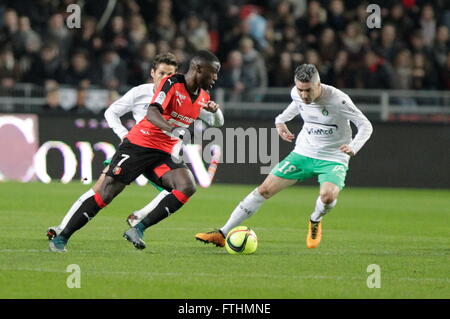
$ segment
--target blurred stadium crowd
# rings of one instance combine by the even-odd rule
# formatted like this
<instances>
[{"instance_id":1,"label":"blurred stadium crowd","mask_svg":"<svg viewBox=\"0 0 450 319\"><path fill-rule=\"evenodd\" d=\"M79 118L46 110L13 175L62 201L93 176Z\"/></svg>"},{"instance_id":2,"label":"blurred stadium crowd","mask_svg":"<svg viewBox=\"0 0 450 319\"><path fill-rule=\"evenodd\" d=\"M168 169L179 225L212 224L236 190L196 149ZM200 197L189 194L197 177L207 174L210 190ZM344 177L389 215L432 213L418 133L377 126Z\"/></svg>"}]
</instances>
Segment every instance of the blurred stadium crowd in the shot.
<instances>
[{"instance_id":1,"label":"blurred stadium crowd","mask_svg":"<svg viewBox=\"0 0 450 319\"><path fill-rule=\"evenodd\" d=\"M100 87L121 92L125 88L148 81L150 64L157 53L171 51L176 55L180 63L180 72L185 72L190 55L194 50L209 49L218 55L223 63L218 85L238 94L254 89L291 86L293 82L293 71L299 63L316 63L321 73L323 82L343 88L365 88L425 90L429 89L450 90L450 55L449 50L450 4L448 0L423 1L413 0L383 1L381 5L382 24L380 29L369 29L366 24L368 3L354 0L307 1L303 0L254 1L232 0L123 0L113 1L3 0L0 5L0 87L9 88L20 82L34 83L50 90L63 84L81 88ZM68 29L65 19L71 14L65 10L70 3L82 4L81 28ZM109 4L116 2L115 6L108 20L104 16Z\"/></svg>"}]
</instances>

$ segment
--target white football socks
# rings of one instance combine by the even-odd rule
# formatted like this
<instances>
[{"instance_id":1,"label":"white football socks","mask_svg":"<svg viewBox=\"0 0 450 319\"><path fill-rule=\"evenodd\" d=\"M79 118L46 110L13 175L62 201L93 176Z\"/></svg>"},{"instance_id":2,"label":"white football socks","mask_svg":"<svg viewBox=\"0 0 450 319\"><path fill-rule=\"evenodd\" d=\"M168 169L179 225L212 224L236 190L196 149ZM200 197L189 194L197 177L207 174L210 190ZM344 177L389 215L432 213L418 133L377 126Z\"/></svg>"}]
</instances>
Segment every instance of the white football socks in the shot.
<instances>
[{"instance_id":1,"label":"white football socks","mask_svg":"<svg viewBox=\"0 0 450 319\"><path fill-rule=\"evenodd\" d=\"M254 214L260 207L266 199L259 193L258 189L253 190L244 200L240 202L238 206L235 208L226 224L220 229L222 233L226 236L231 229L240 225L245 220Z\"/></svg>"},{"instance_id":2,"label":"white football socks","mask_svg":"<svg viewBox=\"0 0 450 319\"><path fill-rule=\"evenodd\" d=\"M140 221L144 218L159 204L162 199L170 193L169 191L163 190L154 198L151 202L141 209L133 213L138 219Z\"/></svg>"},{"instance_id":3,"label":"white football socks","mask_svg":"<svg viewBox=\"0 0 450 319\"><path fill-rule=\"evenodd\" d=\"M316 222L321 221L322 217L326 214L336 205L337 201L337 199L332 202L333 203L327 204L323 203L321 200L320 196L319 196L316 201L315 211L311 214L310 220Z\"/></svg>"}]
</instances>

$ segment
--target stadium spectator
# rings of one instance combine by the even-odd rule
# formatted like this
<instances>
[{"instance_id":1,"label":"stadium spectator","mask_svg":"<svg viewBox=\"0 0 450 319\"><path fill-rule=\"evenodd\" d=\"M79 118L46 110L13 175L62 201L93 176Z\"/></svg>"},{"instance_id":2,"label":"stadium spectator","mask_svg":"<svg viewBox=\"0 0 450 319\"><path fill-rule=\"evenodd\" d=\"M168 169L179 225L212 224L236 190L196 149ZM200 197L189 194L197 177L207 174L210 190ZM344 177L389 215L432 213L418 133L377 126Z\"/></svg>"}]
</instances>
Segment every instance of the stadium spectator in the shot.
<instances>
[{"instance_id":1,"label":"stadium spectator","mask_svg":"<svg viewBox=\"0 0 450 319\"><path fill-rule=\"evenodd\" d=\"M260 99L266 88L268 83L266 67L263 58L258 51L255 51L253 39L246 37L240 41L239 46L239 50L242 55L242 62L243 60L242 68L244 72L243 82L246 90L246 94L250 96L253 95L256 100Z\"/></svg>"},{"instance_id":2,"label":"stadium spectator","mask_svg":"<svg viewBox=\"0 0 450 319\"><path fill-rule=\"evenodd\" d=\"M12 40L14 36L18 31L19 28L17 12L11 8L7 8L9 9L6 9L3 15L3 25L0 30L0 44L11 44Z\"/></svg>"},{"instance_id":3,"label":"stadium spectator","mask_svg":"<svg viewBox=\"0 0 450 319\"><path fill-rule=\"evenodd\" d=\"M234 4L230 4L226 10L223 14L222 19L219 19L217 26L218 33L220 36L218 55L219 59L226 61L229 52L233 49L233 44L229 40L239 33L239 27L240 22L239 11L239 7Z\"/></svg>"},{"instance_id":4,"label":"stadium spectator","mask_svg":"<svg viewBox=\"0 0 450 319\"><path fill-rule=\"evenodd\" d=\"M435 43L434 42L433 51L434 59L438 68L445 68L446 61L448 52L450 51L450 42L449 29L446 25L442 25L437 28Z\"/></svg>"},{"instance_id":5,"label":"stadium spectator","mask_svg":"<svg viewBox=\"0 0 450 319\"><path fill-rule=\"evenodd\" d=\"M265 37L266 31L267 21L260 13L261 9L259 7L252 5L248 5L248 15L245 19L249 29L249 34L254 38L257 43L256 46L262 50L266 49L268 47L268 43Z\"/></svg>"},{"instance_id":6,"label":"stadium spectator","mask_svg":"<svg viewBox=\"0 0 450 319\"><path fill-rule=\"evenodd\" d=\"M91 51L94 51L94 46L93 42L96 34L96 27L97 23L94 17L85 16L87 17L83 17L83 27L77 30L77 32L74 37L73 47L77 49L83 49Z\"/></svg>"},{"instance_id":7,"label":"stadium spectator","mask_svg":"<svg viewBox=\"0 0 450 319\"><path fill-rule=\"evenodd\" d=\"M327 23L331 29L335 31L336 32L340 32L344 31L347 24L347 19L344 14L345 9L344 2L341 0L333 0L330 2L329 9L327 19Z\"/></svg>"},{"instance_id":8,"label":"stadium spectator","mask_svg":"<svg viewBox=\"0 0 450 319\"><path fill-rule=\"evenodd\" d=\"M160 53L166 53L170 51L170 46L169 42L163 39L161 39L156 42L157 52Z\"/></svg>"},{"instance_id":9,"label":"stadium spectator","mask_svg":"<svg viewBox=\"0 0 450 319\"><path fill-rule=\"evenodd\" d=\"M385 24L382 28L381 33L380 42L375 48L378 55L379 55L388 61L392 61L398 52L402 48L402 44L397 37L395 26L391 24Z\"/></svg>"},{"instance_id":10,"label":"stadium spectator","mask_svg":"<svg viewBox=\"0 0 450 319\"><path fill-rule=\"evenodd\" d=\"M46 89L46 95L45 99L46 103L42 106L42 109L46 112L56 113L59 112L63 112L65 111L62 107L60 103L60 98L58 85L56 84L54 85L48 85Z\"/></svg>"},{"instance_id":11,"label":"stadium spectator","mask_svg":"<svg viewBox=\"0 0 450 319\"><path fill-rule=\"evenodd\" d=\"M178 72L180 73L186 73L189 67L189 56L187 52L187 51L180 49L174 49L172 53L174 54L178 62Z\"/></svg>"},{"instance_id":12,"label":"stadium spectator","mask_svg":"<svg viewBox=\"0 0 450 319\"><path fill-rule=\"evenodd\" d=\"M277 38L280 38L282 33L286 26L295 25L295 19L292 14L292 10L293 4L287 0L277 2L276 9L274 16L272 17L274 30L277 34Z\"/></svg>"},{"instance_id":13,"label":"stadium spectator","mask_svg":"<svg viewBox=\"0 0 450 319\"><path fill-rule=\"evenodd\" d=\"M226 97L231 101L238 101L241 95L245 89L244 78L245 76L243 68L242 54L237 50L229 52L226 62L221 69L218 78L218 86L229 89L229 96Z\"/></svg>"},{"instance_id":14,"label":"stadium spectator","mask_svg":"<svg viewBox=\"0 0 450 319\"><path fill-rule=\"evenodd\" d=\"M75 104L69 111L74 113L83 114L88 114L92 112L90 110L86 108L87 92L86 88L81 86L77 88L76 98L76 102Z\"/></svg>"},{"instance_id":15,"label":"stadium spectator","mask_svg":"<svg viewBox=\"0 0 450 319\"><path fill-rule=\"evenodd\" d=\"M328 73L323 75L324 81L326 79L333 85L339 88L347 88L356 87L356 83L354 74L356 73L356 70L351 68L349 61L349 56L348 52L344 50L340 50L337 54L333 62L328 69Z\"/></svg>"},{"instance_id":16,"label":"stadium spectator","mask_svg":"<svg viewBox=\"0 0 450 319\"><path fill-rule=\"evenodd\" d=\"M365 53L364 58L364 62L363 67L359 68L357 84L356 84L358 88L365 88L369 87L375 89L390 89L390 78L391 80L390 72L386 64L384 59L378 56L374 51L370 50Z\"/></svg>"},{"instance_id":17,"label":"stadium spectator","mask_svg":"<svg viewBox=\"0 0 450 319\"><path fill-rule=\"evenodd\" d=\"M329 64L336 58L337 53L339 50L339 43L336 37L335 31L331 28L325 28L322 33L318 42L317 49L321 57L323 62Z\"/></svg>"},{"instance_id":18,"label":"stadium spectator","mask_svg":"<svg viewBox=\"0 0 450 319\"><path fill-rule=\"evenodd\" d=\"M209 50L210 46L210 39L209 35L206 21L199 19L197 15L192 13L181 23L180 28L187 41L192 48L197 51L200 50Z\"/></svg>"},{"instance_id":19,"label":"stadium spectator","mask_svg":"<svg viewBox=\"0 0 450 319\"><path fill-rule=\"evenodd\" d=\"M130 18L129 23L129 29L128 36L129 40L130 50L134 52L138 50L138 49L144 41L149 38L148 35L147 28L144 21L141 16L142 15L136 14L135 14Z\"/></svg>"},{"instance_id":20,"label":"stadium spectator","mask_svg":"<svg viewBox=\"0 0 450 319\"><path fill-rule=\"evenodd\" d=\"M19 58L26 54L31 55L35 54L40 48L41 44L41 39L38 33L31 29L30 22L29 18L25 16L21 16L19 19L19 25L18 32L16 32L13 38L13 46L16 53Z\"/></svg>"},{"instance_id":21,"label":"stadium spectator","mask_svg":"<svg viewBox=\"0 0 450 319\"><path fill-rule=\"evenodd\" d=\"M270 80L269 82L270 86L279 87L289 87L292 83L292 75L294 72L297 65L293 63L292 57L289 52L284 51L279 55L279 59L277 65L272 70L271 74L269 78Z\"/></svg>"},{"instance_id":22,"label":"stadium spectator","mask_svg":"<svg viewBox=\"0 0 450 319\"><path fill-rule=\"evenodd\" d=\"M28 82L34 83L40 85L44 85L49 80L59 82L62 78L62 67L60 54L59 47L54 43L49 42L43 45L39 53L39 55L34 58L25 80Z\"/></svg>"},{"instance_id":23,"label":"stadium spectator","mask_svg":"<svg viewBox=\"0 0 450 319\"><path fill-rule=\"evenodd\" d=\"M446 68L449 46L449 27L445 1L432 2L418 1L386 2L382 7L382 29L368 29L366 25L367 13L367 4L356 1L332 0L328 2L315 0L309 1L282 0L266 2L258 7L241 0L200 2L196 0L181 1L175 6L173 0L136 0L118 1L106 26L98 25L106 8L105 2L87 2L83 8L82 28L70 30L65 26L66 6L74 0L60 2L56 1L9 1L0 5L2 9L0 20L0 48L10 48L13 53L15 74L14 81L28 81L43 86L47 80L65 81L56 75L58 69L65 68L72 64L72 56L80 49L86 50L90 66L98 65L98 73L114 74L112 81L97 80L101 86L125 89L130 85L135 85L147 78L149 65L154 54L172 51L180 60L180 70L186 67L186 63L194 51L205 48L216 49L220 60L226 60L230 52L241 50L241 40L250 38L253 43L250 55L241 51L244 67L250 66L250 70L242 81L253 87L263 85L269 73L278 77L271 79L270 83L284 83L283 76L277 73L277 69L287 70L289 64L297 65L305 62L307 50L316 50L324 67L321 71L330 83L351 87L368 87L372 80L360 78L360 74L366 72L375 78L386 73L389 82L405 88L405 82L395 80L396 72L389 72L390 64L395 68L404 58L404 48L409 48L412 60L416 56L416 74L435 72L441 79ZM103 56L106 46L110 47L120 56L118 65L106 67ZM417 76L416 86L425 89L445 87ZM378 62L368 68L364 60L371 55L368 50L376 52ZM42 51L51 56L50 60L42 61ZM357 73L353 78L345 75L343 70ZM54 42L57 55L48 53ZM249 62L251 56L257 56L258 63ZM4 65L3 74L7 73Z\"/></svg>"},{"instance_id":24,"label":"stadium spectator","mask_svg":"<svg viewBox=\"0 0 450 319\"><path fill-rule=\"evenodd\" d=\"M116 89L120 86L125 84L127 79L127 71L126 66L124 62L119 55L113 48L108 48L103 52L100 64L100 80L102 84L106 87L110 89Z\"/></svg>"},{"instance_id":25,"label":"stadium spectator","mask_svg":"<svg viewBox=\"0 0 450 319\"><path fill-rule=\"evenodd\" d=\"M420 53L425 55L428 59L432 59L433 57L430 48L425 45L425 42L422 30L418 29L417 29L411 34L410 39L410 49L413 54Z\"/></svg>"},{"instance_id":26,"label":"stadium spectator","mask_svg":"<svg viewBox=\"0 0 450 319\"><path fill-rule=\"evenodd\" d=\"M441 88L445 90L450 90L450 52L447 54L446 63L440 70L440 76Z\"/></svg>"},{"instance_id":27,"label":"stadium spectator","mask_svg":"<svg viewBox=\"0 0 450 319\"><path fill-rule=\"evenodd\" d=\"M434 9L432 5L430 4L426 4L423 8L421 13L420 24L423 34L424 41L426 46L430 47L433 43L435 37L436 31L436 25L437 23L435 17Z\"/></svg>"},{"instance_id":28,"label":"stadium spectator","mask_svg":"<svg viewBox=\"0 0 450 319\"><path fill-rule=\"evenodd\" d=\"M412 20L409 16L405 14L405 10L402 3L395 3L390 10L389 16L385 19L386 23L394 26L397 31L398 35L406 35L410 33L414 28L414 24Z\"/></svg>"},{"instance_id":29,"label":"stadium spectator","mask_svg":"<svg viewBox=\"0 0 450 319\"><path fill-rule=\"evenodd\" d=\"M72 42L72 36L65 24L63 16L61 13L54 13L50 18L48 23L48 27L45 33L45 37L46 41L52 42L56 44L59 49L59 53L63 59L67 59L68 57Z\"/></svg>"},{"instance_id":30,"label":"stadium spectator","mask_svg":"<svg viewBox=\"0 0 450 319\"><path fill-rule=\"evenodd\" d=\"M438 86L437 80L438 81L437 73L434 69L431 62L427 59L425 55L420 53L416 53L413 57L412 85L412 89L420 90L427 89L436 89Z\"/></svg>"},{"instance_id":31,"label":"stadium spectator","mask_svg":"<svg viewBox=\"0 0 450 319\"><path fill-rule=\"evenodd\" d=\"M146 83L148 79L150 74L150 70L153 60L156 55L156 47L154 43L150 42L144 42L140 47L138 55L132 62L129 69L129 82L134 86L139 85L143 83Z\"/></svg>"},{"instance_id":32,"label":"stadium spectator","mask_svg":"<svg viewBox=\"0 0 450 319\"><path fill-rule=\"evenodd\" d=\"M399 51L395 59L393 67L392 82L391 86L395 89L402 89L406 90L411 88L412 84L412 58L411 53L408 49L404 49Z\"/></svg>"},{"instance_id":33,"label":"stadium spectator","mask_svg":"<svg viewBox=\"0 0 450 319\"><path fill-rule=\"evenodd\" d=\"M309 45L316 43L318 35L321 33L326 24L327 14L325 9L321 7L320 1L313 0L308 3L308 8L306 14L302 18L297 19L296 24L298 29L300 33L306 40Z\"/></svg>"},{"instance_id":34,"label":"stadium spectator","mask_svg":"<svg viewBox=\"0 0 450 319\"><path fill-rule=\"evenodd\" d=\"M121 58L128 59L131 54L129 46L129 41L128 37L124 17L117 15L111 19L111 24L109 29L104 34L105 40L111 48L119 54Z\"/></svg>"},{"instance_id":35,"label":"stadium spectator","mask_svg":"<svg viewBox=\"0 0 450 319\"><path fill-rule=\"evenodd\" d=\"M153 27L153 32L155 33L157 41L158 40L163 40L167 42L171 42L174 38L175 37L177 28L174 22L169 15L165 14L159 14L156 18Z\"/></svg>"},{"instance_id":36,"label":"stadium spectator","mask_svg":"<svg viewBox=\"0 0 450 319\"><path fill-rule=\"evenodd\" d=\"M16 82L20 79L21 74L20 73L20 69L19 64L16 60L14 56L13 52L10 48L4 47L0 52L0 86L4 88L12 88Z\"/></svg>"},{"instance_id":37,"label":"stadium spectator","mask_svg":"<svg viewBox=\"0 0 450 319\"><path fill-rule=\"evenodd\" d=\"M64 72L64 76L61 82L64 84L68 84L76 87L81 86L86 88L93 84L97 84L97 77L95 74L96 69L91 66L89 60L87 52L79 50L73 54L71 58L70 65L66 71Z\"/></svg>"},{"instance_id":38,"label":"stadium spectator","mask_svg":"<svg viewBox=\"0 0 450 319\"><path fill-rule=\"evenodd\" d=\"M220 48L221 53L227 56L229 52L233 50L238 49L240 43L243 38L247 38L251 39L253 43L253 47L259 52L259 48L255 47L255 43L258 44L255 40L251 35L249 25L246 20L241 20L228 31L222 36L223 42Z\"/></svg>"},{"instance_id":39,"label":"stadium spectator","mask_svg":"<svg viewBox=\"0 0 450 319\"><path fill-rule=\"evenodd\" d=\"M350 54L350 58L354 60L360 59L362 53L367 47L369 42L366 36L362 31L361 27L357 22L352 22L347 25L344 33L342 36L342 40L343 48Z\"/></svg>"}]
</instances>

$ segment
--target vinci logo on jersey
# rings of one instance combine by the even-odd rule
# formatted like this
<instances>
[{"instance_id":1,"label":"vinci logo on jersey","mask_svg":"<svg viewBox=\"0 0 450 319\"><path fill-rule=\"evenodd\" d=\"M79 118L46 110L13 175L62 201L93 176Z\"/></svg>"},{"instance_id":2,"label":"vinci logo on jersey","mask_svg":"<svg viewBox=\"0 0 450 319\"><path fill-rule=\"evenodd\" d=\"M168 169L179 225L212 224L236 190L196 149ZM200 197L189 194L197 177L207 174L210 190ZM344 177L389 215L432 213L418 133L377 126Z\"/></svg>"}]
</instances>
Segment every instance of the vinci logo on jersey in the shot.
<instances>
[{"instance_id":1,"label":"vinci logo on jersey","mask_svg":"<svg viewBox=\"0 0 450 319\"><path fill-rule=\"evenodd\" d=\"M310 135L330 135L334 134L334 132L333 128L325 129L307 128L306 129L307 133Z\"/></svg>"}]
</instances>

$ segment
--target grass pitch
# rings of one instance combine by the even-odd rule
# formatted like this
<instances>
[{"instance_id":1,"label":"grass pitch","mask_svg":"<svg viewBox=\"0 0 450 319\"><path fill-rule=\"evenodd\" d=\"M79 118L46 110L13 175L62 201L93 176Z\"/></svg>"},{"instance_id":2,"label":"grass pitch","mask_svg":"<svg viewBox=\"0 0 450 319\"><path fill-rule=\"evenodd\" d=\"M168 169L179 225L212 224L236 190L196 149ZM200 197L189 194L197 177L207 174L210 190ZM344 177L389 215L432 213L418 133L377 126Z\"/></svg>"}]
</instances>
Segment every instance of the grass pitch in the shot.
<instances>
[{"instance_id":1,"label":"grass pitch","mask_svg":"<svg viewBox=\"0 0 450 319\"><path fill-rule=\"evenodd\" d=\"M244 223L254 229L259 239L259 246L255 255L241 256L229 255L224 249L194 241L194 234L222 226L236 205L254 186L230 185L214 185L208 189L199 189L187 205L175 214L146 232L147 249L139 251L121 237L126 228L125 218L132 211L145 205L157 192L150 187L130 186L94 219L71 238L65 254L49 253L45 234L46 227L58 224L69 207L89 186L74 183L70 184L12 183L0 183L0 298L276 298L290 299L305 298L450 298L450 190L424 190L347 188L341 193L337 207L324 219L322 244L318 249L306 249L305 242L308 220L317 196L318 187L290 187L265 203L259 212ZM66 281L70 273L66 272L67 265L78 264L81 270L81 288L67 288ZM367 288L368 268L371 264L379 264L381 272L381 288Z\"/></svg>"}]
</instances>

